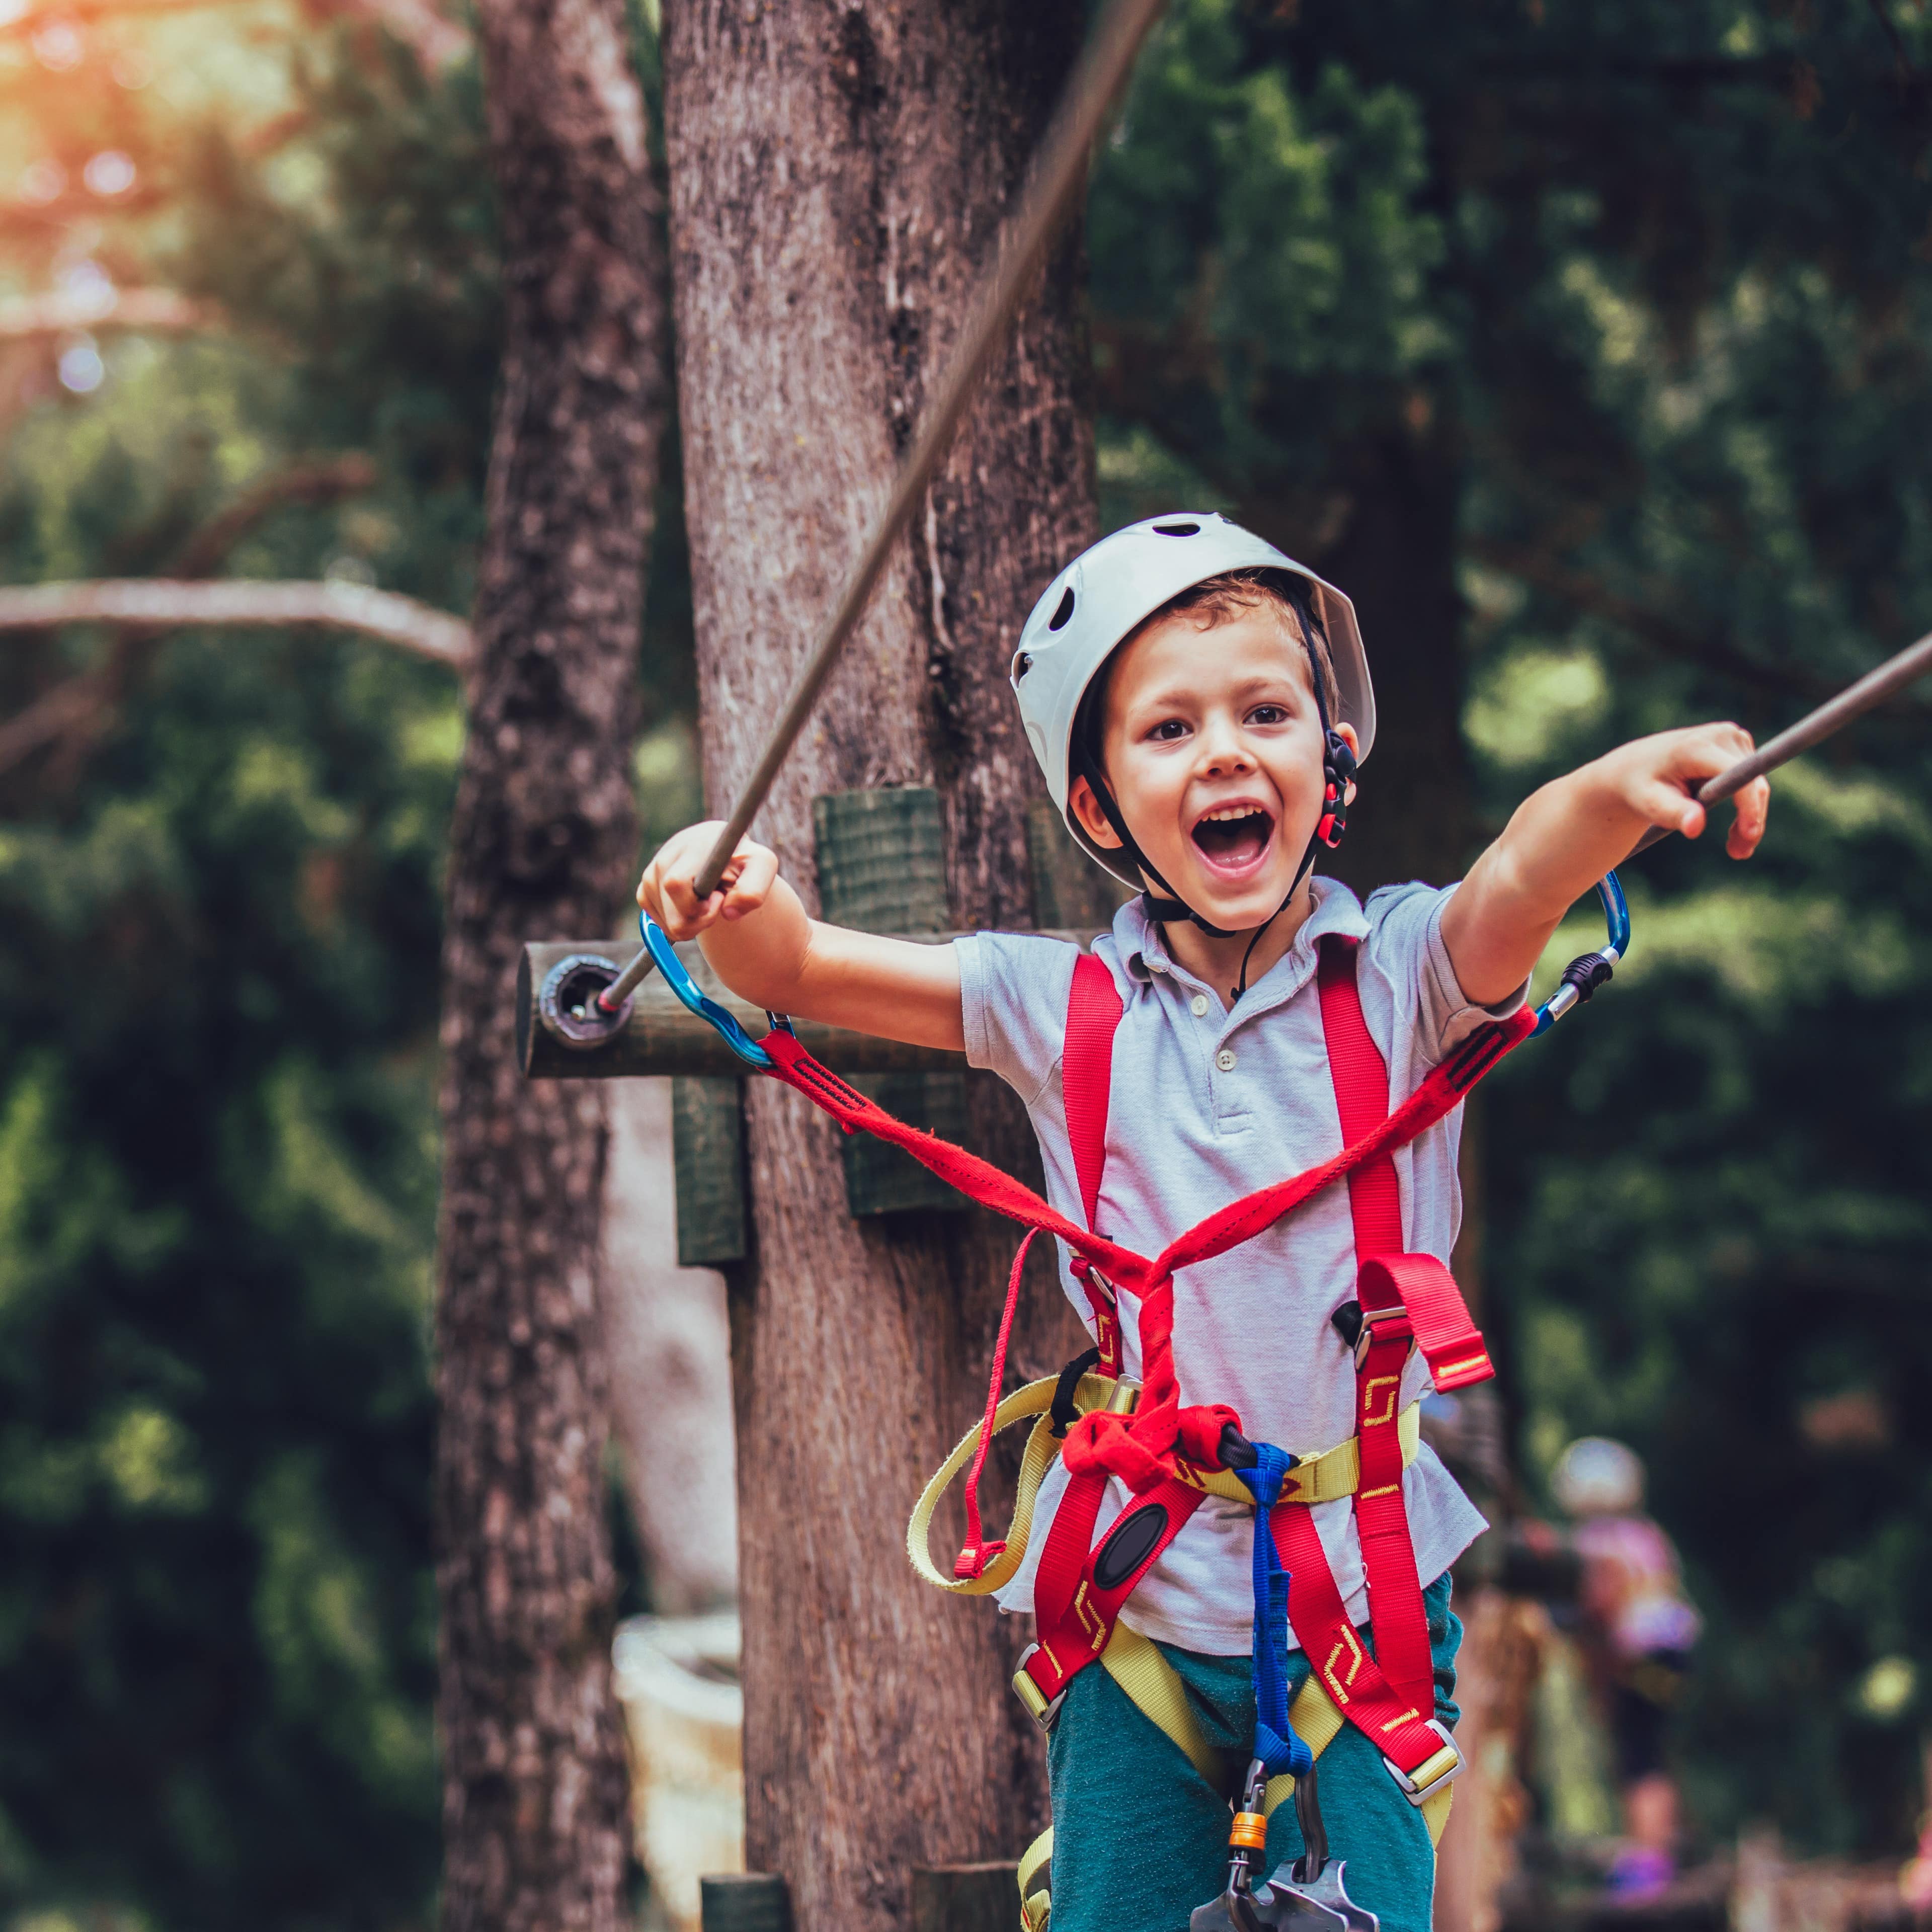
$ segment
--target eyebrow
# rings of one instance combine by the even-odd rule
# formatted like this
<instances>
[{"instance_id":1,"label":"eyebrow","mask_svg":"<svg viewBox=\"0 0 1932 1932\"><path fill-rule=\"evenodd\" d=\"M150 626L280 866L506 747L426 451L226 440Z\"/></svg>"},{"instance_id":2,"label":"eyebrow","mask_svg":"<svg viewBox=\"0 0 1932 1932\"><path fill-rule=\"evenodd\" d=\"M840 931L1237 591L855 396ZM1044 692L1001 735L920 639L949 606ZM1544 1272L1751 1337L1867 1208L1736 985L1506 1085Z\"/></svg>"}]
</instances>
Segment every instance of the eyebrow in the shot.
<instances>
[{"instance_id":1,"label":"eyebrow","mask_svg":"<svg viewBox=\"0 0 1932 1932\"><path fill-rule=\"evenodd\" d=\"M1276 692L1286 686L1303 697L1312 696L1312 687L1306 679L1297 679L1292 670L1286 670L1246 677L1233 688L1237 699ZM1158 688L1134 700L1133 709L1161 709L1181 704L1194 699L1197 694L1194 686L1184 684Z\"/></svg>"}]
</instances>

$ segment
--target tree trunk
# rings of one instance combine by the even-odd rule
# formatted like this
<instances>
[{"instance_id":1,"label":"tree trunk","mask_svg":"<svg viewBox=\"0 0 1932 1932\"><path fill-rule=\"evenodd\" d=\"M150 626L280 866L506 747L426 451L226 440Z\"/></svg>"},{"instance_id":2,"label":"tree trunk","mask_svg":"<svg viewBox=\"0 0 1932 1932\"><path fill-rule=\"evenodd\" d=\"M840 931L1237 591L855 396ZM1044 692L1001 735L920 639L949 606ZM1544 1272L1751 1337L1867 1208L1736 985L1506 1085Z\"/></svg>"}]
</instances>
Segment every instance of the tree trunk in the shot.
<instances>
[{"instance_id":1,"label":"tree trunk","mask_svg":"<svg viewBox=\"0 0 1932 1932\"><path fill-rule=\"evenodd\" d=\"M1071 0L816 0L758 8L732 0L668 0L664 51L680 380L707 785L714 808L733 795L874 514L1078 46L1083 10ZM1011 1238L974 1216L848 1217L834 1129L790 1094L748 1082L755 1256L730 1274L745 1630L748 1862L788 1876L802 1932L878 1932L904 1923L910 1865L1012 1856L1046 1814L1039 1744L1005 1688L1017 1641L986 1604L952 1604L916 1582L904 1560L902 1528L920 1481L980 1406ZM814 890L809 800L820 792L922 783L942 794L951 917L961 927L1029 923L1025 808L1040 788L1004 681L1007 660L1030 601L1096 528L1076 244L1059 249L758 825L808 898ZM975 1081L971 1111L980 1145L1006 1166L1033 1158L1023 1116L991 1082ZM1057 1361L1077 1345L1043 1282L1020 1324L1037 1360Z\"/></svg>"},{"instance_id":2,"label":"tree trunk","mask_svg":"<svg viewBox=\"0 0 1932 1932\"><path fill-rule=\"evenodd\" d=\"M618 0L484 0L479 10L504 248L507 331L490 473L467 740L452 830L445 961L444 1184L436 1335L440 1420L436 1479L446 1852L442 1922L460 1932L616 1928L623 1920L627 1782L608 1655L614 1594L604 1514L607 1376L596 1304L604 1124L594 1084L524 1083L514 1063L510 1017L520 943L533 933L610 930L635 855L628 760L645 560L666 391L662 249L642 110Z\"/></svg>"}]
</instances>

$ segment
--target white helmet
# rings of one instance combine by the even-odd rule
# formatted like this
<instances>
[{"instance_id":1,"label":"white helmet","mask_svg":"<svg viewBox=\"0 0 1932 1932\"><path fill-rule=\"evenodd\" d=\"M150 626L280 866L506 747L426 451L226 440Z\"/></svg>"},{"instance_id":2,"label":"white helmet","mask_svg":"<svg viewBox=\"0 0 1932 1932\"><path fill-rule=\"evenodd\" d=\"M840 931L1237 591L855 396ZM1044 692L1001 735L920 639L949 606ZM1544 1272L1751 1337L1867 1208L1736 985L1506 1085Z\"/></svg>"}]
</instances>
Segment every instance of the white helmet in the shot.
<instances>
[{"instance_id":1,"label":"white helmet","mask_svg":"<svg viewBox=\"0 0 1932 1932\"><path fill-rule=\"evenodd\" d=\"M1573 1517L1626 1514L1641 1507L1644 1490L1644 1467L1635 1453L1622 1443L1604 1437L1586 1437L1571 1442L1560 1456L1552 1475L1552 1490L1560 1506Z\"/></svg>"},{"instance_id":2,"label":"white helmet","mask_svg":"<svg viewBox=\"0 0 1932 1932\"><path fill-rule=\"evenodd\" d=\"M1372 688L1353 606L1348 596L1275 548L1216 513L1186 512L1150 518L1118 530L1084 551L1054 578L1027 619L1010 671L1030 744L1045 774L1051 795L1074 838L1108 871L1133 887L1143 884L1132 854L1098 846L1069 808L1075 722L1087 688L1115 648L1142 621L1180 593L1224 572L1256 568L1280 569L1306 580L1314 614L1327 634L1341 703L1336 722L1352 724L1359 739L1358 761L1368 755L1376 728Z\"/></svg>"}]
</instances>

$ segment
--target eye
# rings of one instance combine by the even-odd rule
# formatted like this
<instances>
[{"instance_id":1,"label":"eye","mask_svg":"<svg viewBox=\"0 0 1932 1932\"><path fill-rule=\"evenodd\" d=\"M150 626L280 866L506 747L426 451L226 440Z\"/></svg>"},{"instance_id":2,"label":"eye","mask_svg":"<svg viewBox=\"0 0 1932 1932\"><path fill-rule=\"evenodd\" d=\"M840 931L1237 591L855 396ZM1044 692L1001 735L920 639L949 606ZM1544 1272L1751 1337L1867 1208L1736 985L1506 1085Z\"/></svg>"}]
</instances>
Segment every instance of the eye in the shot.
<instances>
[{"instance_id":1,"label":"eye","mask_svg":"<svg viewBox=\"0 0 1932 1932\"><path fill-rule=\"evenodd\" d=\"M1156 742L1174 742L1186 736L1189 728L1183 720L1177 718L1168 718L1155 725L1148 734L1149 740Z\"/></svg>"},{"instance_id":2,"label":"eye","mask_svg":"<svg viewBox=\"0 0 1932 1932\"><path fill-rule=\"evenodd\" d=\"M1265 704L1254 707L1249 714L1249 722L1257 725L1268 726L1290 722L1290 713L1286 706L1272 704Z\"/></svg>"}]
</instances>

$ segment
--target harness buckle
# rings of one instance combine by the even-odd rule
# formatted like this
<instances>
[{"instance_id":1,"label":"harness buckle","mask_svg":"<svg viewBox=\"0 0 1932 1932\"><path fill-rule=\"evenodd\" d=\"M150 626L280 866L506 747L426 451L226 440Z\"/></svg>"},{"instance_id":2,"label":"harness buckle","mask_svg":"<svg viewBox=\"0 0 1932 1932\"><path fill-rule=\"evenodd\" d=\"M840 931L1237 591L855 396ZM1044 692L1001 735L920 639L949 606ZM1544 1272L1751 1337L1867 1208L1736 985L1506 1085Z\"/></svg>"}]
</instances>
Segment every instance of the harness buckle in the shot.
<instances>
[{"instance_id":1,"label":"harness buckle","mask_svg":"<svg viewBox=\"0 0 1932 1932\"><path fill-rule=\"evenodd\" d=\"M1463 1770L1466 1761L1450 1732L1440 1720L1432 1718L1424 1721L1443 1742L1443 1748L1423 1762L1413 1772L1406 1772L1385 1756L1383 1760L1384 1766L1411 1805L1419 1808L1454 1780Z\"/></svg>"},{"instance_id":2,"label":"harness buckle","mask_svg":"<svg viewBox=\"0 0 1932 1932\"><path fill-rule=\"evenodd\" d=\"M1037 1642L1030 1643L1022 1652L1011 1681L1012 1690L1029 1715L1044 1733L1050 1733L1066 1696L1065 1689L1050 1698L1042 1690L1027 1668L1029 1660L1042 1648Z\"/></svg>"},{"instance_id":3,"label":"harness buckle","mask_svg":"<svg viewBox=\"0 0 1932 1932\"><path fill-rule=\"evenodd\" d=\"M1353 1346L1354 1366L1359 1372L1365 1367L1370 1348L1380 1340L1401 1340L1405 1334L1413 1345L1414 1334L1406 1305L1400 1303L1360 1311L1360 1326ZM1400 1324L1395 1334L1385 1337L1377 1331L1384 1327L1391 1327Z\"/></svg>"}]
</instances>

